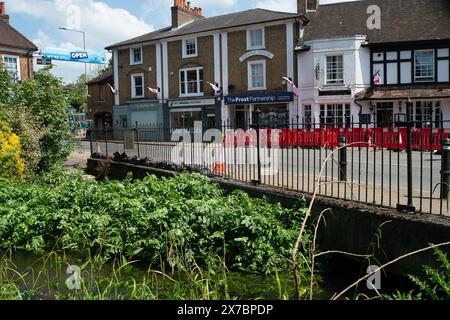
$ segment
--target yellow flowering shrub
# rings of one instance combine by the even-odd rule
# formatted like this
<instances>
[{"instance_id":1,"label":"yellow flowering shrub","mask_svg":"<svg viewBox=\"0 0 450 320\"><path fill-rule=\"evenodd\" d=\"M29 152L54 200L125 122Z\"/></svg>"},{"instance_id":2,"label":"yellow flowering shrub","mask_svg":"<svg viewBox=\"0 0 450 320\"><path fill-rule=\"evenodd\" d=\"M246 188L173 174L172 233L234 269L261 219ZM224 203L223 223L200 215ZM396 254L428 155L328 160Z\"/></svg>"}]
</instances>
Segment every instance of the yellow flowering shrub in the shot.
<instances>
[{"instance_id":1,"label":"yellow flowering shrub","mask_svg":"<svg viewBox=\"0 0 450 320\"><path fill-rule=\"evenodd\" d=\"M25 164L21 158L21 146L20 139L17 135L13 133L10 127L4 122L0 121L0 177L9 178L16 178L20 179L24 177Z\"/></svg>"}]
</instances>

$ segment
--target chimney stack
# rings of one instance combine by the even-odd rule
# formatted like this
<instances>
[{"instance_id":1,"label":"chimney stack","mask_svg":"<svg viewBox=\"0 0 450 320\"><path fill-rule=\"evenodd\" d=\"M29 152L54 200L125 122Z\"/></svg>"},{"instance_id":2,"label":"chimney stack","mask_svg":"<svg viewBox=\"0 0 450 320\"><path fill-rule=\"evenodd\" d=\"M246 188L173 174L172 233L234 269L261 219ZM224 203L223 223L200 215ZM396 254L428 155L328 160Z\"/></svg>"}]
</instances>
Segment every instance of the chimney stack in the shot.
<instances>
[{"instance_id":1,"label":"chimney stack","mask_svg":"<svg viewBox=\"0 0 450 320\"><path fill-rule=\"evenodd\" d=\"M204 18L202 14L202 9L198 7L192 7L192 3L185 0L174 0L174 6L170 9L172 9L172 28L177 28L186 23L190 21Z\"/></svg>"},{"instance_id":2,"label":"chimney stack","mask_svg":"<svg viewBox=\"0 0 450 320\"><path fill-rule=\"evenodd\" d=\"M5 3L6 2L0 2L0 19L1 19L7 23L9 24L9 15L6 14Z\"/></svg>"}]
</instances>

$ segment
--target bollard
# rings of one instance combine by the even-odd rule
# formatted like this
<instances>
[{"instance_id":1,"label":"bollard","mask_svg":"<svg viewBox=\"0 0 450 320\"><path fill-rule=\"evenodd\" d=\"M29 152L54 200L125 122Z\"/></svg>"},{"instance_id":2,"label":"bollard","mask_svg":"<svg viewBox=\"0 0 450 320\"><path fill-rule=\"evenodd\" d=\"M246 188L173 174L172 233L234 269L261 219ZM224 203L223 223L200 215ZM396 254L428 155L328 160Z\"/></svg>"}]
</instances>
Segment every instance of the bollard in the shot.
<instances>
[{"instance_id":1,"label":"bollard","mask_svg":"<svg viewBox=\"0 0 450 320\"><path fill-rule=\"evenodd\" d=\"M339 180L342 181L347 181L347 148L346 143L347 145L346 139L344 136L340 136L342 137L339 137L339 148L340 146L339 155Z\"/></svg>"},{"instance_id":2,"label":"bollard","mask_svg":"<svg viewBox=\"0 0 450 320\"><path fill-rule=\"evenodd\" d=\"M442 153L441 174L441 199L447 199L450 191L450 138L449 140L448 138L444 140L442 147Z\"/></svg>"}]
</instances>

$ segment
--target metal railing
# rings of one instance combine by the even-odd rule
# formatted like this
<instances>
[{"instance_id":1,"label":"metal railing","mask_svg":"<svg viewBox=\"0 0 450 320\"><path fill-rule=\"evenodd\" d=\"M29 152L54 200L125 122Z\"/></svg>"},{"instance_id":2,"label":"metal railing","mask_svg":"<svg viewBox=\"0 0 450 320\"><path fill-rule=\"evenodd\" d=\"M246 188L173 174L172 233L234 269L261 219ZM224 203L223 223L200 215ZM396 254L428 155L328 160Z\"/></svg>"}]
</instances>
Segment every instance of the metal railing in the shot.
<instances>
[{"instance_id":1,"label":"metal railing","mask_svg":"<svg viewBox=\"0 0 450 320\"><path fill-rule=\"evenodd\" d=\"M118 161L126 161L138 164L172 168L178 170L189 170L222 177L233 180L270 186L312 194L317 190L318 195L411 212L428 213L450 216L449 189L450 177L450 136L450 121L439 121L432 124L413 121L387 124L384 128L377 128L375 123L362 123L350 121L328 125L322 121L318 123L301 121L297 118L283 124L269 122L241 125L237 126L229 122L223 123L221 127L208 129L201 127L182 129L158 125L148 125L136 124L134 128L122 131L116 136L113 129L90 130L91 154L111 157Z\"/></svg>"}]
</instances>

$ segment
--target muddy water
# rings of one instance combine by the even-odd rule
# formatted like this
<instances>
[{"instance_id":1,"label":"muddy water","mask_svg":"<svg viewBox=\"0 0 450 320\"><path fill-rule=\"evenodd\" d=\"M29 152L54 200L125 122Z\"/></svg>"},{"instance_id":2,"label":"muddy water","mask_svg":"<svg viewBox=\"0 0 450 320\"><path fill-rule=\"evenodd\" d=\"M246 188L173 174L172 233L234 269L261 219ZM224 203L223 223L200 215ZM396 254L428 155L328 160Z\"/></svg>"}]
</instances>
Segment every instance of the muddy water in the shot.
<instances>
[{"instance_id":1,"label":"muddy water","mask_svg":"<svg viewBox=\"0 0 450 320\"><path fill-rule=\"evenodd\" d=\"M203 285L192 287L192 274L172 273L168 272L167 277L157 272L149 272L149 268L140 261L123 267L119 273L114 273L118 266L114 268L112 264L100 261L96 264L84 265L90 258L77 254L46 254L42 252L34 252L16 251L3 253L0 259L0 298L9 298L8 293L2 292L2 288L8 288L13 281L21 292L23 299L63 299L68 296L76 298L71 286L76 285L74 274L79 266L83 280L96 299L95 293L97 284L103 279L107 283L112 278L117 277L118 281L129 281L132 277L138 284L146 277L149 292L152 299L184 299L187 292L195 291L200 299ZM211 287L222 291L220 295L221 300L226 298L247 300L260 299L272 300L283 299L295 299L292 275L285 273L277 275L263 275L234 272L230 272L225 275L208 276L200 282L215 279ZM320 262L322 272L317 275L319 285L315 286L314 299L329 299L336 293L341 291L356 280L365 275L365 266L358 263L352 263L345 259L335 258ZM411 290L411 283L405 279L382 273L381 280L381 293L389 294L399 290L404 292ZM367 289L366 283L362 283L359 287L345 295L347 299L374 297L374 292ZM129 295L126 289L118 295L126 300ZM304 286L310 285L305 282Z\"/></svg>"}]
</instances>

